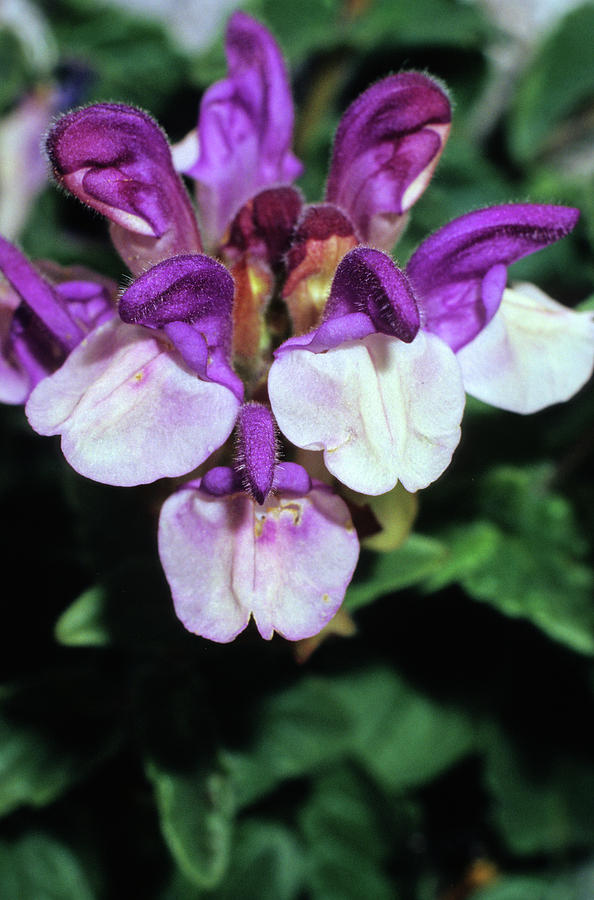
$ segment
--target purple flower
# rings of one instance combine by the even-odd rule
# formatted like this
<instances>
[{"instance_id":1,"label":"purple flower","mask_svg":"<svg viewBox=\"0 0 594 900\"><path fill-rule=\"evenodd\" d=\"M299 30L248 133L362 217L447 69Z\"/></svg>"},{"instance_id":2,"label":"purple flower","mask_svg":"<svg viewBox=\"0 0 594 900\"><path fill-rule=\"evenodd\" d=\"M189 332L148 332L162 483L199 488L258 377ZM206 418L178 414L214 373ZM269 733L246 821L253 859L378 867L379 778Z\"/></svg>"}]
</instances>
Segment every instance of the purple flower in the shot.
<instances>
[{"instance_id":1,"label":"purple flower","mask_svg":"<svg viewBox=\"0 0 594 900\"><path fill-rule=\"evenodd\" d=\"M0 240L0 266L8 283L0 285L0 386L9 402L21 402L35 385L26 407L30 422L40 434L61 435L64 455L77 471L95 480L122 486L187 475L219 449L222 460L236 428L234 465L212 468L174 493L164 504L159 525L159 550L179 618L190 631L217 641L230 641L253 619L265 639L276 631L293 641L317 634L338 610L356 564L359 544L345 502L293 462L278 462L284 438L299 448L322 451L328 471L346 486L368 496L388 493L399 481L410 493L430 485L448 466L459 440L466 391L503 408L526 413L571 396L590 376L594 362L593 316L566 310L529 285L507 288L507 265L565 236L578 221L576 209L521 204L496 207L463 215L420 244L403 273L386 254L406 224L408 212L428 184L450 131L451 109L445 89L426 75L405 72L383 79L361 95L346 112L337 130L324 203L307 206L291 183L302 169L291 149L293 114L286 70L276 43L262 26L240 11L231 18L227 33L228 76L204 94L197 130L173 151L158 126L144 111L106 102L68 113L51 129L46 145L57 181L110 220L111 237L135 278L122 294L116 311L102 279L43 276L12 246ZM178 170L197 180L197 218ZM207 244L228 266L203 254L199 221Z\"/></svg>"},{"instance_id":2,"label":"purple flower","mask_svg":"<svg viewBox=\"0 0 594 900\"><path fill-rule=\"evenodd\" d=\"M178 616L188 630L218 642L232 641L252 617L262 637L270 639L275 631L291 641L316 635L337 612L358 561L359 545L346 504L322 483L312 481L304 468L293 463L276 463L274 423L266 407L250 403L241 410L239 432L240 457L237 468L220 467L209 470L201 480L188 483L169 498L162 508L159 525L159 552Z\"/></svg>"},{"instance_id":3,"label":"purple flower","mask_svg":"<svg viewBox=\"0 0 594 900\"><path fill-rule=\"evenodd\" d=\"M126 486L150 482L165 476L180 476L194 469L225 441L232 431L243 394L243 386L228 364L230 342L233 281L224 266L204 255L183 255L163 261L136 280L120 298L120 316L95 330L68 357L59 370L38 385L27 403L27 415L34 429L44 435L62 434L62 452L73 467L83 475L108 484Z\"/></svg>"},{"instance_id":4,"label":"purple flower","mask_svg":"<svg viewBox=\"0 0 594 900\"><path fill-rule=\"evenodd\" d=\"M264 27L242 12L235 12L229 22L226 39L226 49L229 71L228 77L207 89L201 103L196 148L197 158L185 163L181 170L196 179L201 226L208 246L215 247L222 241L227 227L242 205L263 188L292 182L302 171L302 165L292 153L293 110L285 65L276 42Z\"/></svg>"},{"instance_id":5,"label":"purple flower","mask_svg":"<svg viewBox=\"0 0 594 900\"><path fill-rule=\"evenodd\" d=\"M445 470L460 439L460 422L465 401L459 366L452 351L442 340L421 330L417 303L404 274L380 251L358 247L347 254L337 268L321 325L306 335L290 338L276 352L268 383L272 408L282 432L296 445L311 450L323 450L326 466L340 481L358 492L374 495L389 491L399 480L408 491L415 491L428 485Z\"/></svg>"},{"instance_id":6,"label":"purple flower","mask_svg":"<svg viewBox=\"0 0 594 900\"><path fill-rule=\"evenodd\" d=\"M449 100L443 88L432 79L417 72L408 72L388 77L374 85L357 98L344 115L337 130L325 199L341 208L350 218L362 242L390 251L405 223L405 214L425 190L437 164L450 130L451 112Z\"/></svg>"},{"instance_id":7,"label":"purple flower","mask_svg":"<svg viewBox=\"0 0 594 900\"><path fill-rule=\"evenodd\" d=\"M200 252L202 248L198 227L187 192L174 168L170 148L166 138L152 118L140 110L120 104L103 103L73 111L63 116L48 134L47 150L56 180L82 201L107 217L111 222L111 237L122 257L134 274L140 274L149 266L176 254Z\"/></svg>"},{"instance_id":8,"label":"purple flower","mask_svg":"<svg viewBox=\"0 0 594 900\"><path fill-rule=\"evenodd\" d=\"M95 326L107 321L115 316L115 286L107 279L95 278L88 272L63 271L54 266L49 277L44 277L23 255L16 247L0 236L0 269L6 281L0 282L0 400L5 403L18 404L25 402L36 384L58 368L70 353Z\"/></svg>"},{"instance_id":9,"label":"purple flower","mask_svg":"<svg viewBox=\"0 0 594 900\"><path fill-rule=\"evenodd\" d=\"M409 261L406 271L422 312L425 329L446 341L457 354L466 390L483 401L504 409L521 413L530 413L573 396L591 376L594 364L594 329L591 313L577 313L556 303L533 286L524 285L512 290L506 289L507 265L562 238L574 228L579 216L578 210L565 207L514 203L471 212L448 224L422 243Z\"/></svg>"}]
</instances>

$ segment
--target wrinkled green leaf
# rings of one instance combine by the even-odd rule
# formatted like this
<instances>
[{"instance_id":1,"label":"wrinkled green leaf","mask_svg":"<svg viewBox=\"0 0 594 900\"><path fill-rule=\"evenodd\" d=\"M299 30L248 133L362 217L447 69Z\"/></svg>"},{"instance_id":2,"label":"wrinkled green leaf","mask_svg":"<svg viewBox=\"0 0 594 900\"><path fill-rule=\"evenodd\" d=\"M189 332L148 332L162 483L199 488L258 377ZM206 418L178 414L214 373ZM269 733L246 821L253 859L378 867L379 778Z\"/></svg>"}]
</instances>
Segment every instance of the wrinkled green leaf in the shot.
<instances>
[{"instance_id":1,"label":"wrinkled green leaf","mask_svg":"<svg viewBox=\"0 0 594 900\"><path fill-rule=\"evenodd\" d=\"M260 900L266 896L276 900L295 900L300 894L303 877L304 861L303 852L294 835L287 827L275 821L247 819L239 825L233 847L233 861L223 883L212 895L213 900Z\"/></svg>"},{"instance_id":2,"label":"wrinkled green leaf","mask_svg":"<svg viewBox=\"0 0 594 900\"><path fill-rule=\"evenodd\" d=\"M94 895L80 863L67 847L50 837L42 834L31 834L11 843L0 843L0 894L8 900L93 900Z\"/></svg>"},{"instance_id":3,"label":"wrinkled green leaf","mask_svg":"<svg viewBox=\"0 0 594 900\"><path fill-rule=\"evenodd\" d=\"M591 601L594 576L582 559L586 546L577 529L569 502L549 488L550 469L546 468L524 469L503 467L490 474L484 481L481 500L482 514L489 517L451 530L443 539L448 546L448 556L442 568L428 580L428 589L433 590L457 580L472 598L489 603L506 615L528 619L551 637L582 653L594 655L594 607Z\"/></svg>"},{"instance_id":4,"label":"wrinkled green leaf","mask_svg":"<svg viewBox=\"0 0 594 900\"><path fill-rule=\"evenodd\" d=\"M228 864L234 805L230 778L218 771L203 772L199 771L194 774L180 774L162 769L153 762L148 764L147 773L154 786L157 806L164 838L180 868L187 878L199 887L213 888L221 881Z\"/></svg>"},{"instance_id":5,"label":"wrinkled green leaf","mask_svg":"<svg viewBox=\"0 0 594 900\"><path fill-rule=\"evenodd\" d=\"M363 897L371 897L375 900L394 900L393 887L385 869L385 864L390 844L386 839L381 818L376 805L377 799L366 784L349 768L336 768L326 776L318 780L300 815L301 828L308 845L309 879L312 900L358 900Z\"/></svg>"},{"instance_id":6,"label":"wrinkled green leaf","mask_svg":"<svg viewBox=\"0 0 594 900\"><path fill-rule=\"evenodd\" d=\"M427 782L473 748L475 734L472 722L457 711L434 701L412 688L388 668L373 667L357 672L355 679L344 676L313 677L305 679L262 704L254 724L254 740L249 750L225 754L225 761L235 782L239 806L246 805L269 792L282 781L324 771L339 759L357 758L374 778L390 792Z\"/></svg>"},{"instance_id":7,"label":"wrinkled green leaf","mask_svg":"<svg viewBox=\"0 0 594 900\"><path fill-rule=\"evenodd\" d=\"M437 540L417 534L412 534L401 547L389 553L379 554L372 559L370 569L365 577L351 585L346 594L345 604L348 611L353 611L385 595L419 583L440 566L447 552L444 544Z\"/></svg>"},{"instance_id":8,"label":"wrinkled green leaf","mask_svg":"<svg viewBox=\"0 0 594 900\"><path fill-rule=\"evenodd\" d=\"M510 740L497 728L491 726L487 731L485 776L487 785L494 799L492 812L496 826L512 852L521 855L558 852L591 845L594 840L594 772L589 761L565 755L538 754L536 758Z\"/></svg>"},{"instance_id":9,"label":"wrinkled green leaf","mask_svg":"<svg viewBox=\"0 0 594 900\"><path fill-rule=\"evenodd\" d=\"M93 768L114 752L119 740L115 721L109 718L112 686L98 674L96 679L84 670L47 673L39 680L18 689L4 690L0 699L0 815L4 815L24 805L37 807L46 805L82 779ZM76 720L76 740L73 739L72 722Z\"/></svg>"}]
</instances>

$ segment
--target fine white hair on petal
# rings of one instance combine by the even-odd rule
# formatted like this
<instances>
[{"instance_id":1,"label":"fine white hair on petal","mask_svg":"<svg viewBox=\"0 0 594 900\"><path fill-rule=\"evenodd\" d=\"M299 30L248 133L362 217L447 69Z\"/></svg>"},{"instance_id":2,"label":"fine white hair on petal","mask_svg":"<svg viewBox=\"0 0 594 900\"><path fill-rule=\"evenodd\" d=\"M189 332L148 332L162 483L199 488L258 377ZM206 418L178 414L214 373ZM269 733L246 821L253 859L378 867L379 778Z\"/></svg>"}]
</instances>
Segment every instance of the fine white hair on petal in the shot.
<instances>
[{"instance_id":1,"label":"fine white hair on petal","mask_svg":"<svg viewBox=\"0 0 594 900\"><path fill-rule=\"evenodd\" d=\"M469 394L495 407L518 413L529 414L572 397L591 377L594 366L594 313L574 311L553 300L534 285L523 283L505 290L500 308L491 322L475 339L457 353L465 388Z\"/></svg>"}]
</instances>

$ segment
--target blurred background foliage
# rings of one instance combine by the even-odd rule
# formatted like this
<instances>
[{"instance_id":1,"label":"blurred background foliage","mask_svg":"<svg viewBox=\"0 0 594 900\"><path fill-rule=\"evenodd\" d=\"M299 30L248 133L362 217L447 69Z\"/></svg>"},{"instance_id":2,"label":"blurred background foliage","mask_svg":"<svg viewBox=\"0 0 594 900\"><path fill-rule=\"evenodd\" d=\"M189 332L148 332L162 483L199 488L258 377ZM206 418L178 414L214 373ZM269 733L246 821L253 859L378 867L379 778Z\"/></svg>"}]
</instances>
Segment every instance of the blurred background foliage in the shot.
<instances>
[{"instance_id":1,"label":"blurred background foliage","mask_svg":"<svg viewBox=\"0 0 594 900\"><path fill-rule=\"evenodd\" d=\"M278 638L266 645L250 630L228 646L215 646L186 633L175 618L156 554L156 516L169 485L121 490L87 482L67 467L56 445L31 433L20 409L3 408L1 468L5 621L0 634L0 896L9 900L78 900L133 897L161 900L361 900L590 900L594 895L594 740L589 728L594 705L593 485L594 393L591 385L571 402L525 418L468 402L461 445L448 472L414 503L397 494L391 511L373 509L386 534L366 548L333 637L297 648ZM334 128L348 103L372 81L403 68L426 70L448 84L456 107L451 138L430 188L416 207L395 258L402 264L425 234L467 210L505 201L556 202L580 206L583 218L571 238L514 266L512 277L533 281L562 302L592 308L594 291L594 5L573 3L430 0L254 0L241 6L272 28L289 60L297 109L296 148L307 167L300 185L309 201L322 195ZM108 5L91 0L0 1L0 134L28 95L43 88L59 92L55 107L108 99L138 104L155 114L174 141L193 128L202 91L224 72L222 5L199 0ZM121 265L108 244L104 223L40 180L16 236L31 257L86 264L122 280Z\"/></svg>"}]
</instances>

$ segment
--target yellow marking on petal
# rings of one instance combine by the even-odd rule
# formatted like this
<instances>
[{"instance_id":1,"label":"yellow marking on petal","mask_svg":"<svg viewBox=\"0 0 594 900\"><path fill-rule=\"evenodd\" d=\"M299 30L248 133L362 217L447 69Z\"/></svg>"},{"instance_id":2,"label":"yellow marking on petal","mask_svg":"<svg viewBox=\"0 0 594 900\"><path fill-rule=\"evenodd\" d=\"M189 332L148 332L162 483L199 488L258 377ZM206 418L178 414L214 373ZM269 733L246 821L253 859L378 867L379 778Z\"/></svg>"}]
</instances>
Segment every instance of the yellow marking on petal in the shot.
<instances>
[{"instance_id":1,"label":"yellow marking on petal","mask_svg":"<svg viewBox=\"0 0 594 900\"><path fill-rule=\"evenodd\" d=\"M330 601L330 596L326 593L324 593L322 597L322 601L324 604L328 604Z\"/></svg>"},{"instance_id":2,"label":"yellow marking on petal","mask_svg":"<svg viewBox=\"0 0 594 900\"><path fill-rule=\"evenodd\" d=\"M143 371L141 370L136 373L135 372L134 379L138 382L140 382L142 380L143 376Z\"/></svg>"}]
</instances>

